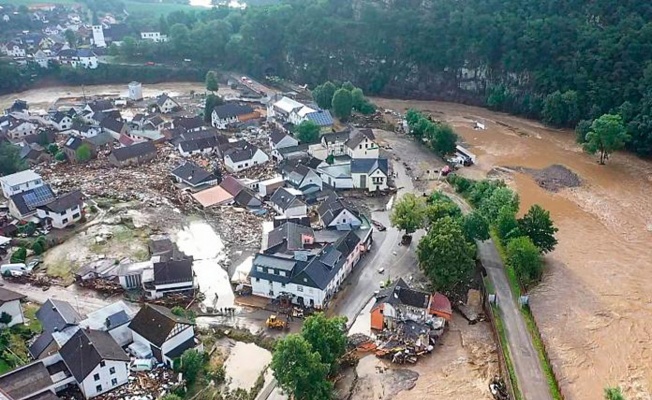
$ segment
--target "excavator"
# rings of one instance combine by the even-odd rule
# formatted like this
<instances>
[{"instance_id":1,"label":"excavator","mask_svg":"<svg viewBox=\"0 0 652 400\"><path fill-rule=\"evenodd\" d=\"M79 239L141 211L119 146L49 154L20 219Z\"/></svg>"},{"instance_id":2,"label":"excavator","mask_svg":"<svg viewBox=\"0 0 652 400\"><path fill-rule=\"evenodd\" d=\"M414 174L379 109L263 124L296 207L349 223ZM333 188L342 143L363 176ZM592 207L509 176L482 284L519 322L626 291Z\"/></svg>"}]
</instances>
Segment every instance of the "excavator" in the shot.
<instances>
[{"instance_id":1,"label":"excavator","mask_svg":"<svg viewBox=\"0 0 652 400\"><path fill-rule=\"evenodd\" d=\"M279 330L287 329L288 327L287 321L282 320L280 319L275 315L270 315L266 321L266 325L268 329L281 329Z\"/></svg>"}]
</instances>

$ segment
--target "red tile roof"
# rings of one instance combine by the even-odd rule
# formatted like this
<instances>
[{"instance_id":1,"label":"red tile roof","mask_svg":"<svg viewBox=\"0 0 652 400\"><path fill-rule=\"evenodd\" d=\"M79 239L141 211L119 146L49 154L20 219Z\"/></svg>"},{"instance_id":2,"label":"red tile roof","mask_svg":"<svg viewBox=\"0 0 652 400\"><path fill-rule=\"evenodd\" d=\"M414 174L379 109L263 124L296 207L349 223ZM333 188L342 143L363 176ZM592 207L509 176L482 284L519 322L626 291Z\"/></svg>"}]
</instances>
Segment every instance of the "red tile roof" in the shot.
<instances>
[{"instance_id":1,"label":"red tile roof","mask_svg":"<svg viewBox=\"0 0 652 400\"><path fill-rule=\"evenodd\" d=\"M440 293L434 293L431 297L429 308L429 314L439 314L452 315L452 309L450 301L447 297Z\"/></svg>"}]
</instances>

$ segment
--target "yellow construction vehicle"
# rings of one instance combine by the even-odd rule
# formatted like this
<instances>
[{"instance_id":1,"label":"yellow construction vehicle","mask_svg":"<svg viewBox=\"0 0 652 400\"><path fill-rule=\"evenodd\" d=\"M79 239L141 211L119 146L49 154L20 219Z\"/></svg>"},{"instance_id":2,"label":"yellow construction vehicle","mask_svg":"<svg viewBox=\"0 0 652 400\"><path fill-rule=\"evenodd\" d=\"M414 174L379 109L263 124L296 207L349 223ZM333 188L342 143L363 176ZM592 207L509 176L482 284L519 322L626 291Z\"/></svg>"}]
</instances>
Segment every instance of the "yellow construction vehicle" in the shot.
<instances>
[{"instance_id":1,"label":"yellow construction vehicle","mask_svg":"<svg viewBox=\"0 0 652 400\"><path fill-rule=\"evenodd\" d=\"M270 315L266 321L266 324L267 328L272 329L286 329L287 327L287 322L280 319L275 315Z\"/></svg>"}]
</instances>

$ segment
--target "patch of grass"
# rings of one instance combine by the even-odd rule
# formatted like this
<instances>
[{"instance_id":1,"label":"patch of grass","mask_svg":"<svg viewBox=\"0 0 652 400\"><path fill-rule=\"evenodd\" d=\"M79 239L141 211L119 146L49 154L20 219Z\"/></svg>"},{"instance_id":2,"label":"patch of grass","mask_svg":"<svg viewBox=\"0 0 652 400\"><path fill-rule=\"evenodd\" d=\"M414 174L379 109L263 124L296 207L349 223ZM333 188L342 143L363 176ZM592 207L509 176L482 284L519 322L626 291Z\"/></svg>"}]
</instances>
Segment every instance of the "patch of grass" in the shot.
<instances>
[{"instance_id":1,"label":"patch of grass","mask_svg":"<svg viewBox=\"0 0 652 400\"><path fill-rule=\"evenodd\" d=\"M508 343L504 326L501 318L500 313L493 304L491 308L501 344L500 346L503 352L504 357L509 377L514 393L516 400L525 400L522 394L520 391L509 349L506 343Z\"/></svg>"},{"instance_id":2,"label":"patch of grass","mask_svg":"<svg viewBox=\"0 0 652 400\"><path fill-rule=\"evenodd\" d=\"M42 326L40 322L36 317L36 313L40 307L33 303L28 303L23 306L23 313L25 318L29 320L28 325L29 330L35 334L39 334L42 330Z\"/></svg>"},{"instance_id":3,"label":"patch of grass","mask_svg":"<svg viewBox=\"0 0 652 400\"><path fill-rule=\"evenodd\" d=\"M56 263L52 263L48 264L47 270L47 274L53 277L59 278L63 281L64 285L70 284L74 281L73 274L73 264L69 261L63 260Z\"/></svg>"},{"instance_id":4,"label":"patch of grass","mask_svg":"<svg viewBox=\"0 0 652 400\"><path fill-rule=\"evenodd\" d=\"M7 362L2 359L0 359L0 375L1 375L12 370L13 369Z\"/></svg>"}]
</instances>

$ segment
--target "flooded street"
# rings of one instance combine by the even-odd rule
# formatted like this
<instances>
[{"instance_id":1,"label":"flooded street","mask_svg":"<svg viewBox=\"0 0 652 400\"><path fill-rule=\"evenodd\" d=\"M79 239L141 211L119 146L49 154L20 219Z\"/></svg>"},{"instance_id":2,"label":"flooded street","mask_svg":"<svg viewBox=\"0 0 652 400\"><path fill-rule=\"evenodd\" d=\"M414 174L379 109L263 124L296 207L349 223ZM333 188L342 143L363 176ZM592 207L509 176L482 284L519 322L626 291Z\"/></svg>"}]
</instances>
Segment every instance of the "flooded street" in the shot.
<instances>
[{"instance_id":1,"label":"flooded street","mask_svg":"<svg viewBox=\"0 0 652 400\"><path fill-rule=\"evenodd\" d=\"M246 390L250 390L254 385L259 376L272 360L272 354L268 351L252 343L235 342L234 346L231 350L228 358L224 366L226 373L226 379L229 384L229 389L233 391L239 388Z\"/></svg>"},{"instance_id":2,"label":"flooded street","mask_svg":"<svg viewBox=\"0 0 652 400\"><path fill-rule=\"evenodd\" d=\"M201 292L205 295L204 306L213 308L232 307L234 303L234 297L227 271L222 266L227 257L224 251L224 243L208 223L201 221L193 221L176 234L176 243L181 251L194 257L193 269Z\"/></svg>"},{"instance_id":3,"label":"flooded street","mask_svg":"<svg viewBox=\"0 0 652 400\"><path fill-rule=\"evenodd\" d=\"M620 384L630 398L649 399L652 391L652 294L647 287L652 270L652 178L652 164L627 153L613 154L606 166L597 165L595 157L583 153L574 142L574 134L569 131L550 130L534 122L474 107L445 103L374 99L380 106L402 112L411 107L432 113L433 117L448 121L478 157L477 165L461 172L470 177L481 178L496 167L524 167L540 169L556 164L563 165L578 175L582 183L580 187L561 190L555 193L544 190L528 175L516 173L504 177L519 192L522 212L536 202L549 210L559 230L557 250L545 258L549 267L542 284L531 292L531 305L566 399L601 399L603 386ZM473 130L474 121L485 123L487 130Z\"/></svg>"}]
</instances>

